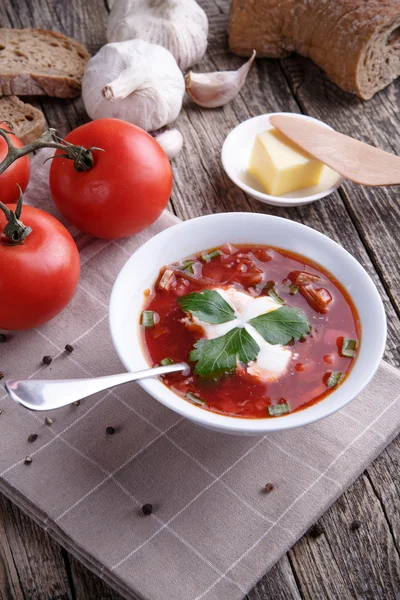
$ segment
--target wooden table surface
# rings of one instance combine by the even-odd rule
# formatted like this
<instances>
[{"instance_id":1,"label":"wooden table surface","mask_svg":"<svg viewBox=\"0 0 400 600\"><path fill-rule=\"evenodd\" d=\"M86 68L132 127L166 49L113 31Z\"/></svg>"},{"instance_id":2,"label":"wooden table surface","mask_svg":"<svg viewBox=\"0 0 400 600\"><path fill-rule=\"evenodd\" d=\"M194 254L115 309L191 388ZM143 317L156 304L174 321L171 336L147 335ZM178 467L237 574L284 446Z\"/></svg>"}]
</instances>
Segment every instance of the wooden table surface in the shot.
<instances>
[{"instance_id":1,"label":"wooden table surface","mask_svg":"<svg viewBox=\"0 0 400 600\"><path fill-rule=\"evenodd\" d=\"M372 276L385 303L389 324L386 358L391 364L399 366L400 294L400 215L399 190L395 188L370 189L348 184L327 199L304 207L284 209L267 206L252 200L232 184L223 173L220 160L220 149L226 134L241 121L258 114L279 111L301 112L323 120L339 130L394 153L400 154L400 80L365 103L339 90L310 61L294 56L281 61L262 59L256 61L245 87L234 101L222 109L207 110L194 106L188 99L176 123L185 139L185 149L173 163L175 183L170 208L182 219L223 211L253 211L272 214L302 222L324 233L342 245L355 256ZM333 599L394 600L400 598L400 514L399 510L400 480L400 442L398 437L320 519L322 534L316 538L306 534L258 584L246 600L314 600ZM4 497L0 497L0 600L116 600L121 598L87 570ZM57 30L83 41L94 54L105 42L105 27L110 6L108 0L0 0L0 26L5 27L39 27ZM209 49L198 70L236 69L244 60L230 54L227 42L228 0L200 0L210 22ZM44 98L35 103L45 112L48 123L62 135L88 120L81 99L73 101ZM354 532L350 526L355 519L361 522L361 527Z\"/></svg>"}]
</instances>

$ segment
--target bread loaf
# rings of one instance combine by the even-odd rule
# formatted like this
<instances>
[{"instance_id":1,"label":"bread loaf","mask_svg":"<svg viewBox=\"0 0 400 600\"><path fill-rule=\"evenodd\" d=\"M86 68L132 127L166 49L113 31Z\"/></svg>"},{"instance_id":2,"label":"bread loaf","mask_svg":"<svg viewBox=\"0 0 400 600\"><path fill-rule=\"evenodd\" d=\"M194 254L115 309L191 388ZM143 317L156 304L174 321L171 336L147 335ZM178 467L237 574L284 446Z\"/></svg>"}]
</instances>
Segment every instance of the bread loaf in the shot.
<instances>
[{"instance_id":1,"label":"bread loaf","mask_svg":"<svg viewBox=\"0 0 400 600\"><path fill-rule=\"evenodd\" d=\"M326 72L329 78L346 91L356 94L363 99L368 99L400 75L400 0L279 0L231 0L229 28L229 43L231 51L241 56L250 56L254 48L259 56L282 58L294 52L310 58Z\"/></svg>"},{"instance_id":2,"label":"bread loaf","mask_svg":"<svg viewBox=\"0 0 400 600\"><path fill-rule=\"evenodd\" d=\"M0 121L9 121L13 126L13 131L17 137L21 140L23 144L27 144L31 142L41 135L45 131L46 127L45 119L43 113L29 104L23 102L15 96L4 96L0 98Z\"/></svg>"},{"instance_id":3,"label":"bread loaf","mask_svg":"<svg viewBox=\"0 0 400 600\"><path fill-rule=\"evenodd\" d=\"M82 44L62 34L51 31L36 29L0 29L0 95L46 95L64 98L74 97L80 94L82 78L85 66L90 57L89 53Z\"/></svg>"}]
</instances>

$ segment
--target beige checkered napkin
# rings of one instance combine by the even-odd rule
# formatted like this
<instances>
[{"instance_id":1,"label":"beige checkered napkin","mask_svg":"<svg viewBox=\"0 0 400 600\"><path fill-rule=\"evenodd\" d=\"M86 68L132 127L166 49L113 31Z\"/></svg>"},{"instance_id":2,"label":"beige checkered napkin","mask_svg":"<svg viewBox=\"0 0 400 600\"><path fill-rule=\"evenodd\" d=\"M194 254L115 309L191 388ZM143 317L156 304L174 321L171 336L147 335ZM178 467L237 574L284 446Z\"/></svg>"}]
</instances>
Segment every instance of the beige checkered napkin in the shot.
<instances>
[{"instance_id":1,"label":"beige checkered napkin","mask_svg":"<svg viewBox=\"0 0 400 600\"><path fill-rule=\"evenodd\" d=\"M158 600L239 600L382 450L400 429L399 397L400 374L384 362L369 387L343 411L308 427L258 438L230 436L214 433L190 424L155 401L133 383L54 412L51 427L44 422L45 415L27 411L0 393L0 489L73 553L127 598ZM114 279L131 252L146 239L177 220L166 212L149 231L124 242L102 242L73 231L82 254L82 277L79 290L69 307L55 320L37 330L13 334L0 348L0 370L10 377L72 378L118 373L122 368L111 344L107 321L107 304ZM41 206L53 210L44 185L39 192ZM150 517L140 513L142 504L151 503L155 509ZM54 359L49 367L40 366L42 356L50 353ZM274 482L274 490L268 495L261 491L266 482ZM75 347L70 356L62 350L67 342ZM31 433L39 434L35 443L26 441ZM107 426L115 427L115 435L106 435ZM32 456L32 464L24 464L25 456ZM43 153L33 160L43 160ZM35 203L32 192L27 197Z\"/></svg>"}]
</instances>

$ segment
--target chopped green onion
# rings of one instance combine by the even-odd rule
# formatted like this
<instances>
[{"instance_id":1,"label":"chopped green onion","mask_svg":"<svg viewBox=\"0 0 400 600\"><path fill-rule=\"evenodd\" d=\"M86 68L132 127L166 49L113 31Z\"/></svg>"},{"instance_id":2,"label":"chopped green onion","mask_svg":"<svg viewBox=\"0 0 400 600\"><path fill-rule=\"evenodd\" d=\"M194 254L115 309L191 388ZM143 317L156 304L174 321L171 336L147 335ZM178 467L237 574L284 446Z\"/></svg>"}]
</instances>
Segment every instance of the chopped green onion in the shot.
<instances>
[{"instance_id":1,"label":"chopped green onion","mask_svg":"<svg viewBox=\"0 0 400 600\"><path fill-rule=\"evenodd\" d=\"M173 364L174 361L168 357L166 357L160 361L161 366L165 366Z\"/></svg>"},{"instance_id":2,"label":"chopped green onion","mask_svg":"<svg viewBox=\"0 0 400 600\"><path fill-rule=\"evenodd\" d=\"M290 295L294 295L298 293L299 289L299 286L295 285L291 285L289 289L289 293Z\"/></svg>"},{"instance_id":3,"label":"chopped green onion","mask_svg":"<svg viewBox=\"0 0 400 600\"><path fill-rule=\"evenodd\" d=\"M219 250L215 250L209 253L202 254L201 257L204 262L208 262L209 261L213 258L218 256L221 254Z\"/></svg>"},{"instance_id":4,"label":"chopped green onion","mask_svg":"<svg viewBox=\"0 0 400 600\"><path fill-rule=\"evenodd\" d=\"M352 358L356 355L357 341L352 339L348 338L345 337L342 344L341 353L340 353L342 357L347 357Z\"/></svg>"},{"instance_id":5,"label":"chopped green onion","mask_svg":"<svg viewBox=\"0 0 400 600\"><path fill-rule=\"evenodd\" d=\"M168 290L173 280L174 274L174 273L171 269L167 268L164 272L159 282L159 286L160 288Z\"/></svg>"},{"instance_id":6,"label":"chopped green onion","mask_svg":"<svg viewBox=\"0 0 400 600\"><path fill-rule=\"evenodd\" d=\"M286 414L290 412L290 406L286 403L278 403L280 404L272 405L268 406L267 409L270 416L280 416Z\"/></svg>"},{"instance_id":7,"label":"chopped green onion","mask_svg":"<svg viewBox=\"0 0 400 600\"><path fill-rule=\"evenodd\" d=\"M189 391L186 395L186 398L194 403L199 405L202 406L206 405L206 402L200 398L196 395L190 392Z\"/></svg>"},{"instance_id":8,"label":"chopped green onion","mask_svg":"<svg viewBox=\"0 0 400 600\"><path fill-rule=\"evenodd\" d=\"M182 271L187 271L191 274L194 274L194 270L193 266L195 262L194 260L187 260L182 263L181 268Z\"/></svg>"},{"instance_id":9,"label":"chopped green onion","mask_svg":"<svg viewBox=\"0 0 400 600\"><path fill-rule=\"evenodd\" d=\"M284 300L279 296L274 288L270 288L269 290L268 288L268 295L276 302L280 304L284 304Z\"/></svg>"},{"instance_id":10,"label":"chopped green onion","mask_svg":"<svg viewBox=\"0 0 400 600\"><path fill-rule=\"evenodd\" d=\"M269 280L268 282L267 280L265 287L264 285L263 292L264 292L268 293L270 289L274 288L275 284L275 281L271 280Z\"/></svg>"},{"instance_id":11,"label":"chopped green onion","mask_svg":"<svg viewBox=\"0 0 400 600\"><path fill-rule=\"evenodd\" d=\"M141 323L143 327L148 328L153 327L155 323L154 319L155 313L154 311L146 310L145 309L142 313Z\"/></svg>"},{"instance_id":12,"label":"chopped green onion","mask_svg":"<svg viewBox=\"0 0 400 600\"><path fill-rule=\"evenodd\" d=\"M338 372L332 372L329 377L326 384L328 388L336 387L340 381L342 377L342 372Z\"/></svg>"}]
</instances>

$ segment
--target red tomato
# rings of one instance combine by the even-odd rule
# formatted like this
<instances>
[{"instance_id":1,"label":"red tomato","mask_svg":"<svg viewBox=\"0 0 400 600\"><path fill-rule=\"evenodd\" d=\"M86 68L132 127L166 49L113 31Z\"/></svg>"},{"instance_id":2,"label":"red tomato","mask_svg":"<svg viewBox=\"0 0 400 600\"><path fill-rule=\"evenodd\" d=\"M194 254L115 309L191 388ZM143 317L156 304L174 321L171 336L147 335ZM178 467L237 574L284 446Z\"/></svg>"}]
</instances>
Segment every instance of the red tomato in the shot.
<instances>
[{"instance_id":1,"label":"red tomato","mask_svg":"<svg viewBox=\"0 0 400 600\"><path fill-rule=\"evenodd\" d=\"M4 204L17 202L20 194L17 184L21 187L22 191L24 191L28 185L30 174L30 163L29 158L27 155L13 162L0 177L0 199ZM0 162L6 157L8 148L5 139L0 136ZM14 146L21 148L24 144L14 135L10 133L10 139ZM0 127L8 131L11 131L5 123L1 123Z\"/></svg>"},{"instance_id":2,"label":"red tomato","mask_svg":"<svg viewBox=\"0 0 400 600\"><path fill-rule=\"evenodd\" d=\"M78 250L71 236L64 226L52 216L36 208L23 206L21 220L25 226L30 226L33 230L20 245L10 245L2 234L0 241L0 329L19 330L35 327L48 321L57 315L70 301L77 287L80 271L80 263ZM4 230L6 219L2 211L0 211L0 231ZM16 205L8 205L9 209L14 210Z\"/></svg>"},{"instance_id":3,"label":"red tomato","mask_svg":"<svg viewBox=\"0 0 400 600\"><path fill-rule=\"evenodd\" d=\"M118 119L100 119L88 123L76 129L65 138L68 142L88 148L93 147L103 148L104 152L93 150L94 166L88 171L80 172L75 169L72 160L60 158L53 160L50 171L50 190L55 203L62 214L80 230L97 237L111 239L126 237L139 232L152 224L165 208L171 193L172 185L172 172L168 158L160 146L148 133L134 125Z\"/></svg>"}]
</instances>

